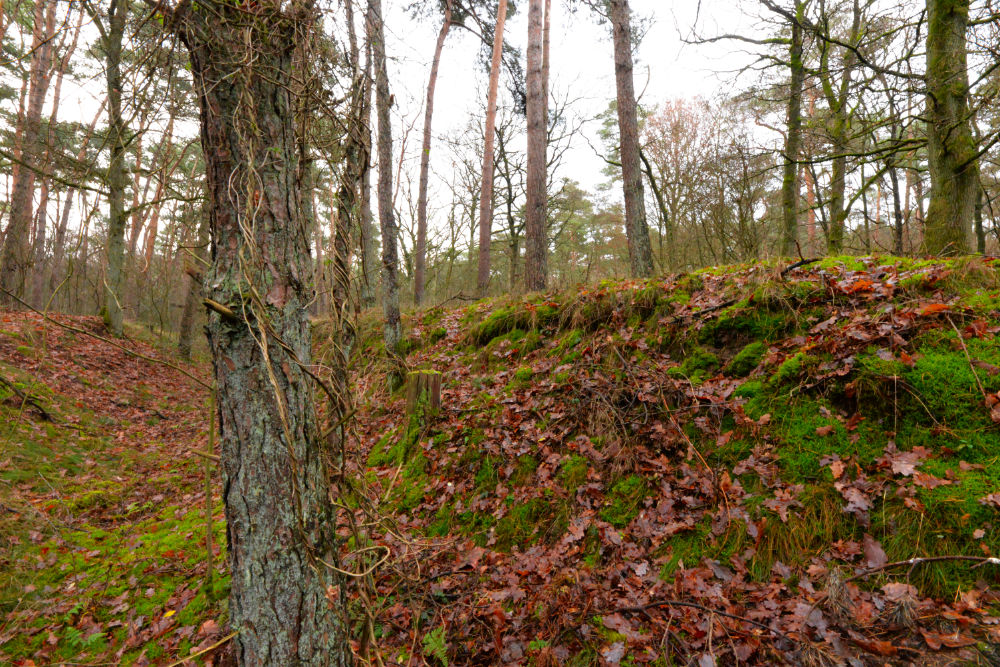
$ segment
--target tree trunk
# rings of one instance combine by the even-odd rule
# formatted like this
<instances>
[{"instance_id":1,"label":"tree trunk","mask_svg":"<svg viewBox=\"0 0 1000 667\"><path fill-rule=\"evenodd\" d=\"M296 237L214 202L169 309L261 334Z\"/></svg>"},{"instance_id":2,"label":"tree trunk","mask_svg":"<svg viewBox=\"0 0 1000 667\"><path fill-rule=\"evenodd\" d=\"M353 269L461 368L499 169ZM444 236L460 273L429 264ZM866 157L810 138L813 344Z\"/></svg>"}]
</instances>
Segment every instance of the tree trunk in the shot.
<instances>
[{"instance_id":1,"label":"tree trunk","mask_svg":"<svg viewBox=\"0 0 1000 667\"><path fill-rule=\"evenodd\" d=\"M106 266L102 315L105 323L111 333L117 337L123 334L123 314L121 306L121 282L125 252L125 239L126 215L124 207L126 180L124 161L126 149L125 136L125 123L122 113L122 81L120 69L122 45L128 8L127 0L112 0L109 6L107 32L104 37L106 56L106 78L108 95L110 159L108 169L108 186L109 224L106 245Z\"/></svg>"},{"instance_id":2,"label":"tree trunk","mask_svg":"<svg viewBox=\"0 0 1000 667\"><path fill-rule=\"evenodd\" d=\"M377 261L375 246L374 218L371 203L371 164L372 146L371 119L373 88L371 81L372 59L371 55L372 45L368 39L364 76L363 137L367 159L363 168L361 186L360 218L361 264L362 279L359 291L360 303L363 308L371 308L376 305ZM366 25L371 21L371 8L369 7Z\"/></svg>"},{"instance_id":3,"label":"tree trunk","mask_svg":"<svg viewBox=\"0 0 1000 667\"><path fill-rule=\"evenodd\" d=\"M376 73L376 108L378 123L378 203L382 249L382 267L384 330L384 342L389 355L397 355L402 336L399 307L397 239L397 231L393 208L392 142L390 110L391 103L385 50L383 17L380 0L369 0L369 38L373 45L373 56Z\"/></svg>"},{"instance_id":4,"label":"tree trunk","mask_svg":"<svg viewBox=\"0 0 1000 667\"><path fill-rule=\"evenodd\" d=\"M229 609L231 627L236 628L235 655L239 665L352 665L342 611L345 599L339 575L331 567L337 559L328 465L316 423L312 383L306 372L311 362L311 337L307 313L312 277L308 232L297 206L298 155L292 99L292 56L296 43L314 29L316 19L307 5L292 4L283 12L277 0L264 0L251 12L230 3L206 0L188 8L182 18L184 40L190 52L194 85L200 103L201 137L206 166L213 264L206 277L210 297L230 310L210 313L208 331L218 391L223 489L226 514L229 568L232 575Z\"/></svg>"},{"instance_id":5,"label":"tree trunk","mask_svg":"<svg viewBox=\"0 0 1000 667\"><path fill-rule=\"evenodd\" d=\"M892 187L894 223L893 246L893 253L897 256L903 256L903 232L904 228L900 194L900 187L897 169L894 162L888 169L890 180Z\"/></svg>"},{"instance_id":6,"label":"tree trunk","mask_svg":"<svg viewBox=\"0 0 1000 667\"><path fill-rule=\"evenodd\" d=\"M20 158L24 164L15 170L11 195L9 221L0 258L0 287L19 298L25 296L25 287L32 260L29 238L33 215L33 197L35 180L43 150L41 139L41 116L49 83L57 3L53 0L37 0L34 10L31 63L29 68L27 100L20 138ZM17 300L0 292L0 304L9 308L17 307Z\"/></svg>"},{"instance_id":7,"label":"tree trunk","mask_svg":"<svg viewBox=\"0 0 1000 667\"><path fill-rule=\"evenodd\" d=\"M970 0L927 0L927 55L926 86L928 161L931 180L930 202L926 215L924 249L930 255L953 255L967 253L974 212L977 182L976 145L972 135L968 102L969 86L968 82L966 38Z\"/></svg>"},{"instance_id":8,"label":"tree trunk","mask_svg":"<svg viewBox=\"0 0 1000 667\"><path fill-rule=\"evenodd\" d=\"M452 0L445 0L444 18L438 35L427 86L419 179L419 185L417 209L417 235L415 253L414 278L414 304L419 307L423 299L425 274L427 222L427 195L429 176L429 166L432 137L432 124L435 88L437 80L441 54L452 23Z\"/></svg>"},{"instance_id":9,"label":"tree trunk","mask_svg":"<svg viewBox=\"0 0 1000 667\"><path fill-rule=\"evenodd\" d=\"M200 301L199 297L202 289L202 281L194 277L202 271L202 265L199 261L196 272L188 273L189 283L185 297L179 329L178 344L178 351L182 359L190 360L191 354L195 319ZM197 232L196 247L193 254L200 259L207 259L205 250L209 243L209 221L204 211L199 211L200 219Z\"/></svg>"},{"instance_id":10,"label":"tree trunk","mask_svg":"<svg viewBox=\"0 0 1000 667\"><path fill-rule=\"evenodd\" d=\"M784 169L782 185L782 202L783 226L782 253L786 256L792 256L796 250L798 231L798 162L801 145L801 105L805 74L803 58L803 37L801 21L804 17L805 4L797 0L796 5L796 21L792 26L792 35L790 51L790 87L787 105L787 125L784 152Z\"/></svg>"},{"instance_id":11,"label":"tree trunk","mask_svg":"<svg viewBox=\"0 0 1000 667\"><path fill-rule=\"evenodd\" d=\"M544 97L544 89L542 59L542 0L529 0L528 21L527 70L527 161L526 180L525 241L526 251L524 272L526 291L544 290L547 282L546 171L546 132L545 121L547 101Z\"/></svg>"},{"instance_id":12,"label":"tree trunk","mask_svg":"<svg viewBox=\"0 0 1000 667\"><path fill-rule=\"evenodd\" d=\"M977 182L977 186L974 209L974 228L976 240L976 253L984 255L986 251L986 235L983 223L984 195L984 191L981 182Z\"/></svg>"},{"instance_id":13,"label":"tree trunk","mask_svg":"<svg viewBox=\"0 0 1000 667\"><path fill-rule=\"evenodd\" d=\"M653 259L646 216L644 190L642 180L636 99L634 92L630 13L628 0L609 0L609 15L612 25L618 116L625 211L625 224L632 277L640 278L649 277L653 272Z\"/></svg>"},{"instance_id":14,"label":"tree trunk","mask_svg":"<svg viewBox=\"0 0 1000 667\"><path fill-rule=\"evenodd\" d=\"M477 280L477 293L481 296L485 296L489 288L491 264L490 250L492 233L493 211L493 193L495 162L494 148L496 127L497 101L499 76L502 64L502 50L507 9L507 0L499 0L493 42L492 56L486 114L483 159L483 169L480 194L479 211L479 250Z\"/></svg>"},{"instance_id":15,"label":"tree trunk","mask_svg":"<svg viewBox=\"0 0 1000 667\"><path fill-rule=\"evenodd\" d=\"M85 13L81 8L79 16L70 44L59 60L56 70L56 77L53 93L52 109L49 119L44 145L42 190L38 212L36 216L37 224L33 254L33 276L32 301L36 307L44 307L48 268L46 264L47 212L50 189L52 185L52 157L54 150L54 130L57 124L63 81L71 59L76 49Z\"/></svg>"}]
</instances>

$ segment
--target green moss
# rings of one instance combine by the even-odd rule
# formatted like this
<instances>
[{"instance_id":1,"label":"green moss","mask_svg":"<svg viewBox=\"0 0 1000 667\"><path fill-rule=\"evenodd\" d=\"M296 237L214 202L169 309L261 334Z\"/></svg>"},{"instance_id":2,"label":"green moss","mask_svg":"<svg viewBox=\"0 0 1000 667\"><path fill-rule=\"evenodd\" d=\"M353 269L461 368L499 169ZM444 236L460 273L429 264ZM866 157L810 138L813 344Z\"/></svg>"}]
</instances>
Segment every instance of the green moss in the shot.
<instances>
[{"instance_id":1,"label":"green moss","mask_svg":"<svg viewBox=\"0 0 1000 667\"><path fill-rule=\"evenodd\" d=\"M523 486L529 483L534 477L539 465L538 460L533 456L529 455L525 455L518 458L516 466L510 478L510 482L515 486Z\"/></svg>"},{"instance_id":2,"label":"green moss","mask_svg":"<svg viewBox=\"0 0 1000 667\"><path fill-rule=\"evenodd\" d=\"M695 347L687 352L681 364L668 370L668 376L688 379L694 384L699 384L712 372L719 368L719 360L717 355L702 348Z\"/></svg>"},{"instance_id":3,"label":"green moss","mask_svg":"<svg viewBox=\"0 0 1000 667\"><path fill-rule=\"evenodd\" d=\"M810 368L816 364L817 362L804 352L800 352L784 360L767 382L773 387L778 387L789 384L797 383L807 371Z\"/></svg>"},{"instance_id":4,"label":"green moss","mask_svg":"<svg viewBox=\"0 0 1000 667\"><path fill-rule=\"evenodd\" d=\"M532 379L534 373L531 367L527 366L521 366L514 372L514 379L519 382L526 383Z\"/></svg>"},{"instance_id":5,"label":"green moss","mask_svg":"<svg viewBox=\"0 0 1000 667\"><path fill-rule=\"evenodd\" d=\"M367 462L369 467L382 467L401 464L406 458L408 451L408 442L403 438L398 437L400 433L400 428L394 428L383 435L370 452Z\"/></svg>"},{"instance_id":6,"label":"green moss","mask_svg":"<svg viewBox=\"0 0 1000 667\"><path fill-rule=\"evenodd\" d=\"M578 488L586 482L587 477L590 466L589 461L585 458L575 454L566 458L561 462L558 477L559 482L568 492L573 493Z\"/></svg>"},{"instance_id":7,"label":"green moss","mask_svg":"<svg viewBox=\"0 0 1000 667\"><path fill-rule=\"evenodd\" d=\"M428 338L429 344L434 344L446 338L447 334L447 330L443 327L439 327L433 329L429 331L427 336Z\"/></svg>"},{"instance_id":8,"label":"green moss","mask_svg":"<svg viewBox=\"0 0 1000 667\"><path fill-rule=\"evenodd\" d=\"M600 512L601 518L617 528L623 528L628 525L641 509L642 502L649 492L648 482L642 477L634 474L621 479L613 485L606 498L606 505Z\"/></svg>"},{"instance_id":9,"label":"green moss","mask_svg":"<svg viewBox=\"0 0 1000 667\"><path fill-rule=\"evenodd\" d=\"M733 393L733 398L753 398L758 396L762 393L764 386L763 381L757 380L748 380L740 385Z\"/></svg>"},{"instance_id":10,"label":"green moss","mask_svg":"<svg viewBox=\"0 0 1000 667\"><path fill-rule=\"evenodd\" d=\"M482 462L474 478L474 487L476 491L481 493L493 490L499 482L498 466L499 460L488 454L482 457Z\"/></svg>"},{"instance_id":11,"label":"green moss","mask_svg":"<svg viewBox=\"0 0 1000 667\"><path fill-rule=\"evenodd\" d=\"M766 344L759 341L748 343L727 365L724 371L729 375L735 377L745 377L758 366L766 353L768 348Z\"/></svg>"},{"instance_id":12,"label":"green moss","mask_svg":"<svg viewBox=\"0 0 1000 667\"><path fill-rule=\"evenodd\" d=\"M483 321L470 330L470 337L474 343L481 346L487 344L495 338L518 328L519 324L522 320L519 311L512 306L496 309Z\"/></svg>"},{"instance_id":13,"label":"green moss","mask_svg":"<svg viewBox=\"0 0 1000 667\"><path fill-rule=\"evenodd\" d=\"M527 546L541 541L552 543L564 534L569 524L569 511L567 505L543 498L533 498L522 504L516 504L510 507L506 515L497 521L495 535L498 548L508 550L515 546Z\"/></svg>"},{"instance_id":14,"label":"green moss","mask_svg":"<svg viewBox=\"0 0 1000 667\"><path fill-rule=\"evenodd\" d=\"M581 328L576 328L565 334L559 341L555 349L554 354L561 356L566 354L566 352L576 347L584 338L584 332Z\"/></svg>"}]
</instances>

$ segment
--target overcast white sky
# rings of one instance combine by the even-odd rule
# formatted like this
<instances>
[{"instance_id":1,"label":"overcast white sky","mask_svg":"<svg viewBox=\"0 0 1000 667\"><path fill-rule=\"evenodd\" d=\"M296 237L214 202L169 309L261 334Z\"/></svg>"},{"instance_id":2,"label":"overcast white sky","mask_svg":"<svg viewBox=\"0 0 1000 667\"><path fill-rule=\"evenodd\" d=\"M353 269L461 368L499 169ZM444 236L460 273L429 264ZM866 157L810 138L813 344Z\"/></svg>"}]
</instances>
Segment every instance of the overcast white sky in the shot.
<instances>
[{"instance_id":1,"label":"overcast white sky","mask_svg":"<svg viewBox=\"0 0 1000 667\"><path fill-rule=\"evenodd\" d=\"M697 3L693 0L630 0L633 12L647 21L648 31L640 46L635 63L635 87L647 107L675 97L711 97L732 84L731 77L715 73L729 71L747 62L747 55L730 51L732 45L693 46L683 44L682 35L688 35L696 20ZM553 89L569 93L575 102L573 114L587 120L602 112L615 95L611 37L607 25L599 25L593 13L582 9L573 15L562 0L553 0L551 59ZM414 21L403 9L408 0L384 0L391 83L397 102L395 112L400 119L418 119L409 152L416 160L428 72L439 25L431 21ZM436 138L465 125L471 113L485 104L486 74L477 64L478 39L463 29L451 31L441 62L435 107L434 132ZM604 179L600 172L604 164L582 137L576 141L562 174L578 181L589 190ZM707 35L748 22L740 14L736 0L705 0L698 23ZM523 50L527 34L527 1L520 0L518 13L507 22L506 40ZM593 144L597 147L596 122L584 127ZM444 158L440 146L432 155L439 166Z\"/></svg>"}]
</instances>

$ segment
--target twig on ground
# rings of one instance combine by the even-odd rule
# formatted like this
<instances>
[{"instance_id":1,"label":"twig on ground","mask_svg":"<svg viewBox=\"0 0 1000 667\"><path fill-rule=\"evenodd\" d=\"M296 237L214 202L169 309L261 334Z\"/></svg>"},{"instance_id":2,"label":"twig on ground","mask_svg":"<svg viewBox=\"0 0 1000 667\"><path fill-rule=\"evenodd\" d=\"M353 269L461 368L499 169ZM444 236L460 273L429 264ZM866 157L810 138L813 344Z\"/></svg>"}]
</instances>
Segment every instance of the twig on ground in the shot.
<instances>
[{"instance_id":1,"label":"twig on ground","mask_svg":"<svg viewBox=\"0 0 1000 667\"><path fill-rule=\"evenodd\" d=\"M55 423L57 421L53 415L45 409L37 399L31 395L19 389L16 385L0 376L0 384L8 388L23 402L30 405L36 409L44 420Z\"/></svg>"},{"instance_id":2,"label":"twig on ground","mask_svg":"<svg viewBox=\"0 0 1000 667\"><path fill-rule=\"evenodd\" d=\"M908 580L917 566L924 563L952 561L968 561L977 563L970 569L976 569L988 564L1000 565L1000 558L994 557L987 557L956 555L949 556L917 557L901 561L892 562L877 568L872 568L842 581L846 584L891 569L908 565L910 566L906 576Z\"/></svg>"},{"instance_id":3,"label":"twig on ground","mask_svg":"<svg viewBox=\"0 0 1000 667\"><path fill-rule=\"evenodd\" d=\"M640 606L630 607L620 607L610 613L641 613L657 607L687 607L746 623L768 631L792 643L797 643L790 636L783 632L755 620L721 611L695 603L669 599L661 599Z\"/></svg>"},{"instance_id":4,"label":"twig on ground","mask_svg":"<svg viewBox=\"0 0 1000 667\"><path fill-rule=\"evenodd\" d=\"M795 262L791 264L781 271L779 275L783 280L785 276L793 270L820 261L820 258L812 258L810 259L803 259L799 261Z\"/></svg>"}]
</instances>

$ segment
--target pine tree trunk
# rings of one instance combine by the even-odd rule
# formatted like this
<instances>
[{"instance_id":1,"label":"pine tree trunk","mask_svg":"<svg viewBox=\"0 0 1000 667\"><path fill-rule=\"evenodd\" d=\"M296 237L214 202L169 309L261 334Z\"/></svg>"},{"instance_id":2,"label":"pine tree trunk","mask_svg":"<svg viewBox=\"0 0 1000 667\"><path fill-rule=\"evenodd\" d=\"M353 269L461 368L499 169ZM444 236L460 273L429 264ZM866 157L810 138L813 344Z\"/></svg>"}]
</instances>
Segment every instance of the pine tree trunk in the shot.
<instances>
[{"instance_id":1,"label":"pine tree trunk","mask_svg":"<svg viewBox=\"0 0 1000 667\"><path fill-rule=\"evenodd\" d=\"M610 0L609 5L613 37L618 116L625 210L625 223L632 277L638 278L649 277L653 272L653 260L646 215L643 182L640 162L637 111L634 90L630 14L628 0Z\"/></svg>"},{"instance_id":2,"label":"pine tree trunk","mask_svg":"<svg viewBox=\"0 0 1000 667\"><path fill-rule=\"evenodd\" d=\"M483 164L479 208L479 251L477 277L477 293L481 296L485 296L489 287L491 266L490 248L491 244L493 215L493 192L495 165L494 146L495 142L498 86L502 63L502 50L507 9L507 0L499 0L494 35L486 115L483 156Z\"/></svg>"},{"instance_id":3,"label":"pine tree trunk","mask_svg":"<svg viewBox=\"0 0 1000 667\"><path fill-rule=\"evenodd\" d=\"M425 113L422 142L417 209L417 237L415 246L414 280L414 304L419 307L423 301L425 275L427 222L427 196L429 176L429 167L432 137L432 124L435 90L442 51L452 23L452 0L445 0L444 17L437 39L426 91Z\"/></svg>"},{"instance_id":4,"label":"pine tree trunk","mask_svg":"<svg viewBox=\"0 0 1000 667\"><path fill-rule=\"evenodd\" d=\"M226 515L229 569L232 574L229 608L237 661L241 666L288 665L348 665L352 663L343 616L344 590L335 571L336 549L328 467L315 418L312 382L306 373L311 363L311 336L307 313L312 275L308 232L297 206L299 156L294 125L295 104L291 98L293 50L317 20L306 6L293 5L284 11L276 0L264 0L252 13L230 3L205 0L190 7L182 18L201 115L201 138L206 165L213 262L205 281L211 298L232 311L211 312L208 330L218 391L223 487Z\"/></svg>"},{"instance_id":5,"label":"pine tree trunk","mask_svg":"<svg viewBox=\"0 0 1000 667\"><path fill-rule=\"evenodd\" d=\"M32 250L29 239L33 218L33 198L35 181L43 149L41 138L41 117L50 79L50 72L55 26L56 2L52 0L37 0L34 10L31 59L28 77L27 102L20 128L19 155L24 164L14 171L9 220L4 237L3 251L0 255L0 287L17 297L24 297L26 284L32 261ZM19 307L17 300L0 292L0 305L10 308Z\"/></svg>"},{"instance_id":6,"label":"pine tree trunk","mask_svg":"<svg viewBox=\"0 0 1000 667\"><path fill-rule=\"evenodd\" d=\"M924 250L930 255L952 255L968 253L970 247L969 238L973 220L977 183L976 143L972 134L968 101L969 92L966 39L970 0L927 0L926 86L928 162L931 181L930 201L926 216Z\"/></svg>"},{"instance_id":7,"label":"pine tree trunk","mask_svg":"<svg viewBox=\"0 0 1000 667\"><path fill-rule=\"evenodd\" d=\"M542 27L542 0L529 0L528 21L527 70L526 76L527 92L527 151L525 229L525 243L526 251L524 271L526 291L545 290L547 275L546 184L546 132L545 121L547 101L544 97Z\"/></svg>"},{"instance_id":8,"label":"pine tree trunk","mask_svg":"<svg viewBox=\"0 0 1000 667\"><path fill-rule=\"evenodd\" d=\"M796 16L798 20L792 26L792 37L790 51L790 88L787 103L787 124L784 151L784 168L782 186L782 206L783 224L782 253L787 256L791 256L795 253L798 233L798 161L801 148L801 106L805 74L803 59L803 35L800 21L804 16L804 2L796 1Z\"/></svg>"},{"instance_id":9,"label":"pine tree trunk","mask_svg":"<svg viewBox=\"0 0 1000 667\"><path fill-rule=\"evenodd\" d=\"M190 360L192 348L194 331L194 325L200 300L200 294L202 290L202 281L196 278L196 274L200 273L202 267L200 262L197 267L198 271L189 273L188 277L189 281L179 327L178 350L180 357L185 360ZM208 218L203 211L199 211L200 219L197 232L197 244L193 254L200 259L206 259L206 249L209 243L209 223Z\"/></svg>"},{"instance_id":10,"label":"pine tree trunk","mask_svg":"<svg viewBox=\"0 0 1000 667\"><path fill-rule=\"evenodd\" d=\"M378 123L378 203L382 248L382 267L384 330L384 344L390 355L397 355L402 337L399 306L397 234L393 208L392 142L390 109L391 101L388 78L384 38L384 27L381 0L369 0L370 36L373 46L373 56L376 75L376 108Z\"/></svg>"},{"instance_id":11,"label":"pine tree trunk","mask_svg":"<svg viewBox=\"0 0 1000 667\"><path fill-rule=\"evenodd\" d=\"M127 0L112 0L109 7L107 33L104 40L106 55L106 78L108 95L110 160L108 170L108 188L109 222L106 246L106 266L104 286L103 319L110 332L117 337L123 334L123 314L121 304L121 288L125 249L125 239L126 215L124 207L126 180L124 161L126 151L125 134L125 123L122 112L122 80L120 71L122 44L128 7Z\"/></svg>"}]
</instances>

